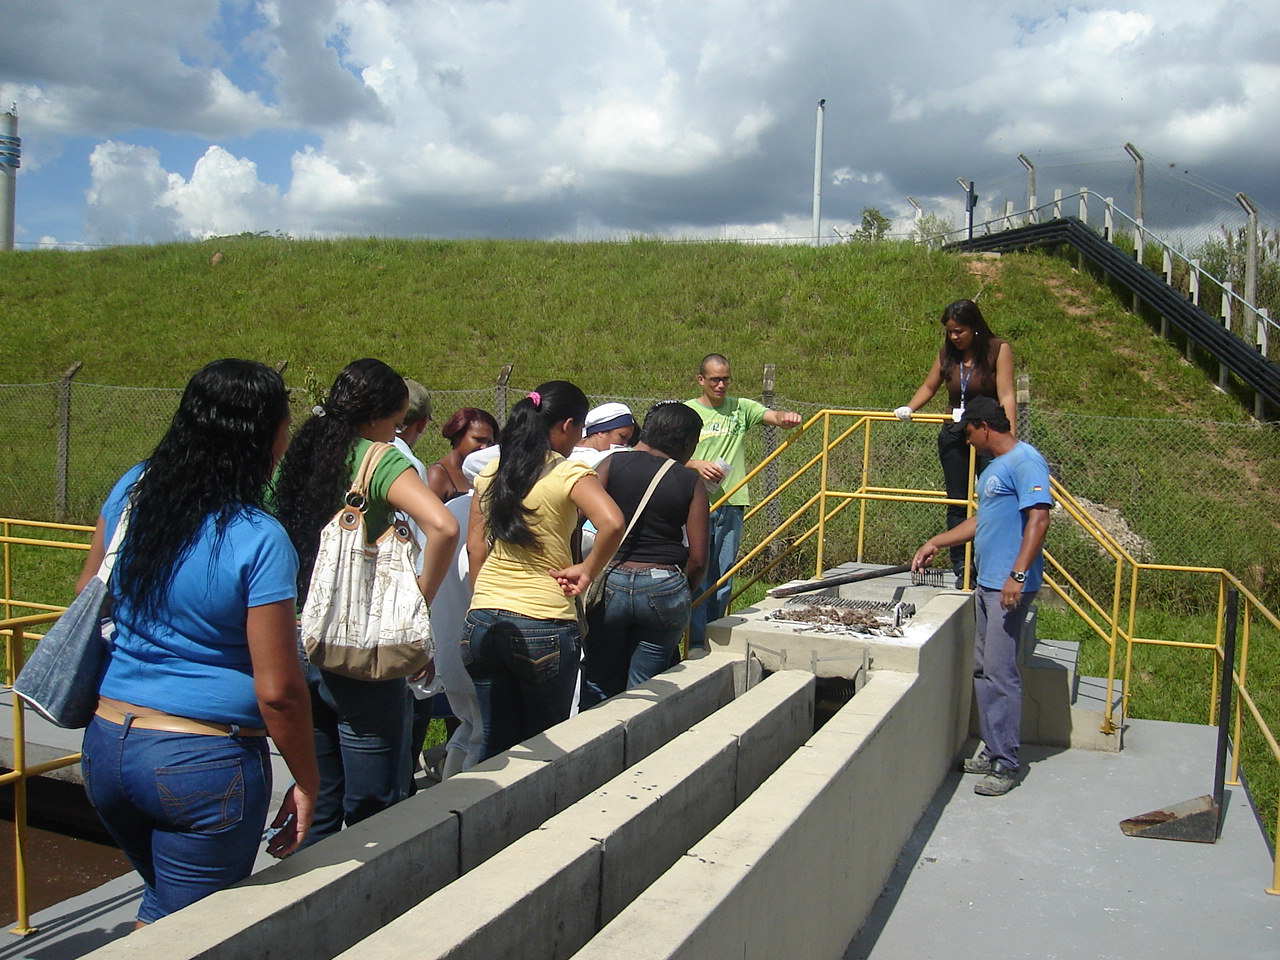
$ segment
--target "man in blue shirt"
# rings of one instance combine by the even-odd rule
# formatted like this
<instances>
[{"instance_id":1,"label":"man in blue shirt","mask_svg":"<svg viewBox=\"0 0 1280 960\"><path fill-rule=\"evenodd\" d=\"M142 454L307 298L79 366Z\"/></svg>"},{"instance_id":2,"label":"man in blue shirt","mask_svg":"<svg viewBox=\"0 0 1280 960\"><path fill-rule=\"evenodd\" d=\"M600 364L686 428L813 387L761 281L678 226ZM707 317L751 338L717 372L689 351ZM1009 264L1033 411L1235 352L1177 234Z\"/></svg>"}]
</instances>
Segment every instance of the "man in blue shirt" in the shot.
<instances>
[{"instance_id":1,"label":"man in blue shirt","mask_svg":"<svg viewBox=\"0 0 1280 960\"><path fill-rule=\"evenodd\" d=\"M967 442L980 454L994 458L977 481L978 512L961 524L930 539L914 556L912 568L917 571L931 562L939 549L974 540L979 572L975 592L976 623L974 685L983 749L977 757L963 761L964 772L984 774L973 790L979 795L995 796L1007 793L1018 781L1021 714L1021 684L1016 654L1024 622L1042 580L1044 543L1052 503L1048 465L1041 454L1029 444L1015 440L1005 412L994 398L980 397L968 403L961 418Z\"/></svg>"}]
</instances>

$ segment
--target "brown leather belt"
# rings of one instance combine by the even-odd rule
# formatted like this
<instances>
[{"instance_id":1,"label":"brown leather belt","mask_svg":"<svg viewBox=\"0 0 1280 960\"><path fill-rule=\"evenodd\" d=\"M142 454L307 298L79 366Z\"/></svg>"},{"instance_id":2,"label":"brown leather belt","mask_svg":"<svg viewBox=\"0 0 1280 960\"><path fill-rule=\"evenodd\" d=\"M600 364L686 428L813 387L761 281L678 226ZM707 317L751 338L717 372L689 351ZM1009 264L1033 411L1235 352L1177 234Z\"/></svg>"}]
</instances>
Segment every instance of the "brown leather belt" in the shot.
<instances>
[{"instance_id":1,"label":"brown leather belt","mask_svg":"<svg viewBox=\"0 0 1280 960\"><path fill-rule=\"evenodd\" d=\"M199 720L160 713L153 711L139 712L147 709L122 702L101 698L95 714L108 722L123 726L130 717L129 727L166 732L216 736L260 737L268 735L266 728L250 728Z\"/></svg>"}]
</instances>

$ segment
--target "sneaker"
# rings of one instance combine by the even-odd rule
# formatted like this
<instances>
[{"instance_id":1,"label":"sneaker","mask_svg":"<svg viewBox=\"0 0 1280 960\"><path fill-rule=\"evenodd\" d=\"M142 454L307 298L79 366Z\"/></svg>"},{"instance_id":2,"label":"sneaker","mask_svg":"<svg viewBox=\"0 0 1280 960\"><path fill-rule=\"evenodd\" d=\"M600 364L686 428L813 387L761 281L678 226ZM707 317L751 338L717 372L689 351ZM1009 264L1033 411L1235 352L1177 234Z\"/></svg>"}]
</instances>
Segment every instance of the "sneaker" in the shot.
<instances>
[{"instance_id":1,"label":"sneaker","mask_svg":"<svg viewBox=\"0 0 1280 960\"><path fill-rule=\"evenodd\" d=\"M990 758L983 756L964 759L960 765L960 769L963 773L985 775L991 772L993 764Z\"/></svg>"},{"instance_id":2,"label":"sneaker","mask_svg":"<svg viewBox=\"0 0 1280 960\"><path fill-rule=\"evenodd\" d=\"M1006 767L998 761L991 763L991 769L974 787L974 793L983 796L999 796L1008 793L1015 785L1017 781L1017 771Z\"/></svg>"}]
</instances>

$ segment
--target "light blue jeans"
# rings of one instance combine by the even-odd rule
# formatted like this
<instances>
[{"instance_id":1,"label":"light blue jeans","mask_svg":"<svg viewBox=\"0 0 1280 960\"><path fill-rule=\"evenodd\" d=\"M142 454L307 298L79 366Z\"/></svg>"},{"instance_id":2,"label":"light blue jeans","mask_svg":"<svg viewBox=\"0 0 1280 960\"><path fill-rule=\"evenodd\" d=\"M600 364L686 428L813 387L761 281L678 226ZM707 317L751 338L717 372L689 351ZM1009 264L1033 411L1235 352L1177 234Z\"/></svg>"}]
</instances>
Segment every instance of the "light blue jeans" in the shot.
<instances>
[{"instance_id":1,"label":"light blue jeans","mask_svg":"<svg viewBox=\"0 0 1280 960\"><path fill-rule=\"evenodd\" d=\"M700 595L719 579L736 561L742 537L745 508L741 505L723 505L710 514L708 553L708 566L704 580L696 592ZM733 583L731 578L702 604L693 608L690 620L690 649L706 647L705 632L706 625L723 617L727 611Z\"/></svg>"},{"instance_id":2,"label":"light blue jeans","mask_svg":"<svg viewBox=\"0 0 1280 960\"><path fill-rule=\"evenodd\" d=\"M271 772L266 738L201 735L137 729L94 716L85 732L81 763L87 794L105 827L144 880L144 894L136 917L148 924L250 875L261 840L271 792Z\"/></svg>"},{"instance_id":3,"label":"light blue jeans","mask_svg":"<svg viewBox=\"0 0 1280 960\"><path fill-rule=\"evenodd\" d=\"M604 599L589 617L589 629L585 644L584 677L581 705L585 708L647 681L668 668L678 659L679 641L689 621L691 597L683 571L654 568L647 570L616 569L609 574L604 591Z\"/></svg>"}]
</instances>

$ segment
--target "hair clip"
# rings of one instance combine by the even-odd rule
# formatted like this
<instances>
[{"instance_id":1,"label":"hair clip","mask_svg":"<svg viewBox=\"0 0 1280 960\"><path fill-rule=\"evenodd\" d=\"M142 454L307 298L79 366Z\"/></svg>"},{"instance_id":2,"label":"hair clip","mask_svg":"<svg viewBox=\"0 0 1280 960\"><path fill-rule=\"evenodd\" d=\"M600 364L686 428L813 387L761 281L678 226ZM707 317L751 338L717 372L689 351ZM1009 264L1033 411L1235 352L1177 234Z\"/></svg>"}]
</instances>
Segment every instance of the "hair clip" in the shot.
<instances>
[{"instance_id":1,"label":"hair clip","mask_svg":"<svg viewBox=\"0 0 1280 960\"><path fill-rule=\"evenodd\" d=\"M535 409L540 408L541 400L541 394L537 391L531 391L527 396L532 402Z\"/></svg>"},{"instance_id":2,"label":"hair clip","mask_svg":"<svg viewBox=\"0 0 1280 960\"><path fill-rule=\"evenodd\" d=\"M312 407L312 414L317 417L322 417L326 415L326 409L321 405L318 404Z\"/></svg>"}]
</instances>

